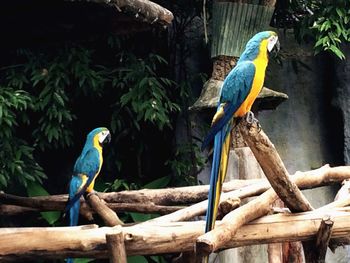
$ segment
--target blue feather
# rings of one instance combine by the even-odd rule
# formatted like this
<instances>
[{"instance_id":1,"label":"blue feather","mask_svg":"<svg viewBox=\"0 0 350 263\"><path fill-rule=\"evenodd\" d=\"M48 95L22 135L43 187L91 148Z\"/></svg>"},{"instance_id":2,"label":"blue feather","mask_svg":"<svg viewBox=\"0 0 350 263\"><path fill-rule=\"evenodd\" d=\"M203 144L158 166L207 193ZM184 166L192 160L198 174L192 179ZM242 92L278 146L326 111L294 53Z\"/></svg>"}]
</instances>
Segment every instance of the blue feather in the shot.
<instances>
[{"instance_id":1,"label":"blue feather","mask_svg":"<svg viewBox=\"0 0 350 263\"><path fill-rule=\"evenodd\" d=\"M222 161L227 161L227 159L222 159L222 154L228 154L222 150L227 150L231 137L230 133L232 128L232 120L235 116L235 114L247 97L251 91L256 70L253 60L258 56L260 50L259 47L262 40L266 39L272 35L276 35L276 33L269 31L265 31L257 34L248 41L245 49L235 67L233 68L225 79L222 86L217 110L217 114L214 119L212 126L207 135L204 139L202 145L202 149L206 148L214 139L214 148L209 191L208 200L208 206L206 218L206 227L205 232L209 231L214 227L217 206L217 202L220 196L222 183L224 179L226 171L222 170L227 168L227 162L224 169L220 166L223 165ZM229 141L225 141L227 138Z\"/></svg>"},{"instance_id":2,"label":"blue feather","mask_svg":"<svg viewBox=\"0 0 350 263\"><path fill-rule=\"evenodd\" d=\"M234 114L248 95L251 89L253 80L255 72L255 65L251 62L244 61L236 65L236 66L229 74L225 79L221 90L220 103L227 103L224 107L224 116L217 121L217 122L213 124L207 135L204 139L201 148L204 149L209 145L214 138L217 133L232 119Z\"/></svg>"}]
</instances>

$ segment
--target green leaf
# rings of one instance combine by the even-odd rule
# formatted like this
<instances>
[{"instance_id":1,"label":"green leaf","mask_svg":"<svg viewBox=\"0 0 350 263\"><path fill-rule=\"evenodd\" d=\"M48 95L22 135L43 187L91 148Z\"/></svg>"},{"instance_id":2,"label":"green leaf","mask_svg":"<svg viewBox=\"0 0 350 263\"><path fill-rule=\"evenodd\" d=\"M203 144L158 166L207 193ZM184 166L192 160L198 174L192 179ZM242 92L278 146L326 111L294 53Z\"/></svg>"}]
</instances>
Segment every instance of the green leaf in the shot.
<instances>
[{"instance_id":1,"label":"green leaf","mask_svg":"<svg viewBox=\"0 0 350 263\"><path fill-rule=\"evenodd\" d=\"M96 259L86 258L76 258L72 261L75 263L88 263L93 261Z\"/></svg>"},{"instance_id":2,"label":"green leaf","mask_svg":"<svg viewBox=\"0 0 350 263\"><path fill-rule=\"evenodd\" d=\"M163 256L151 256L151 259L157 263L167 263L167 261L165 260Z\"/></svg>"},{"instance_id":3,"label":"green leaf","mask_svg":"<svg viewBox=\"0 0 350 263\"><path fill-rule=\"evenodd\" d=\"M29 197L42 196L48 196L49 194L42 186L41 184L34 182L29 182L27 188L27 193ZM43 218L49 223L47 224L53 225L60 217L60 212L56 211L51 211L53 212L42 212L40 213Z\"/></svg>"},{"instance_id":4,"label":"green leaf","mask_svg":"<svg viewBox=\"0 0 350 263\"><path fill-rule=\"evenodd\" d=\"M130 256L128 257L127 258L127 262L130 263L148 263L147 259L143 256Z\"/></svg>"},{"instance_id":5,"label":"green leaf","mask_svg":"<svg viewBox=\"0 0 350 263\"><path fill-rule=\"evenodd\" d=\"M345 59L345 55L344 54L340 49L333 45L328 48L337 56L341 59Z\"/></svg>"},{"instance_id":6,"label":"green leaf","mask_svg":"<svg viewBox=\"0 0 350 263\"><path fill-rule=\"evenodd\" d=\"M164 188L164 187L168 186L169 182L170 182L171 178L170 176L166 176L159 178L143 186L143 188L154 189Z\"/></svg>"},{"instance_id":7,"label":"green leaf","mask_svg":"<svg viewBox=\"0 0 350 263\"><path fill-rule=\"evenodd\" d=\"M153 218L151 214L145 214L134 212L129 212L130 215L134 222L144 222L149 220Z\"/></svg>"}]
</instances>

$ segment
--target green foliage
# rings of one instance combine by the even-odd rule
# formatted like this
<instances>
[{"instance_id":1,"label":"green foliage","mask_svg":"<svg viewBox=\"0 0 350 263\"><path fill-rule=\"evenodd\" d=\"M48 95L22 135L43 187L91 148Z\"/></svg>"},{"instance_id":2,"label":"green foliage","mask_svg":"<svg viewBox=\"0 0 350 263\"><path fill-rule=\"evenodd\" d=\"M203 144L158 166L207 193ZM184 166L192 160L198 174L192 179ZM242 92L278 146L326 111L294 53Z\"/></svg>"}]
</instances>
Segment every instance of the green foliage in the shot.
<instances>
[{"instance_id":1,"label":"green foliage","mask_svg":"<svg viewBox=\"0 0 350 263\"><path fill-rule=\"evenodd\" d=\"M156 66L158 63L167 65L166 61L161 57L152 53L144 60L138 60L134 55L130 54L127 55L121 54L126 67L127 64L129 68L118 68L118 78L113 78L112 83L113 87L123 90L124 93L121 97L119 106L123 107L132 112L135 128L140 129L139 125L137 123L141 120L155 124L160 130L165 126L171 127L169 116L172 112L176 112L180 110L179 106L170 100L168 95L167 89L176 84L167 78L157 77ZM112 121L112 130L116 130L116 123Z\"/></svg>"},{"instance_id":2,"label":"green foliage","mask_svg":"<svg viewBox=\"0 0 350 263\"><path fill-rule=\"evenodd\" d=\"M315 20L312 28L315 32L316 38L315 50L317 54L318 53L324 50L333 52L337 57L341 59L345 59L345 55L341 50L340 44L346 42L350 42L350 2L346 1L336 1L336 3L331 5L321 5L314 16L315 16Z\"/></svg>"},{"instance_id":3,"label":"green foliage","mask_svg":"<svg viewBox=\"0 0 350 263\"><path fill-rule=\"evenodd\" d=\"M177 147L175 151L173 159L168 160L166 164L170 166L174 174L175 185L183 186L188 185L194 185L197 183L196 176L199 172L205 165L205 158L201 153L201 149L197 144L193 143L188 143Z\"/></svg>"},{"instance_id":4,"label":"green foliage","mask_svg":"<svg viewBox=\"0 0 350 263\"><path fill-rule=\"evenodd\" d=\"M43 188L43 186L35 182L31 182L27 187L27 193L29 197L42 196L47 196L51 195ZM61 213L57 211L54 211L50 212L42 212L40 213L43 219L50 225L54 225L59 219L61 215Z\"/></svg>"},{"instance_id":5,"label":"green foliage","mask_svg":"<svg viewBox=\"0 0 350 263\"><path fill-rule=\"evenodd\" d=\"M37 163L33 155L34 147L30 146L26 141L18 137L15 131L24 124L28 123L29 119L26 111L33 107L32 99L26 91L17 88L22 88L20 83L16 88L0 86L0 156L1 163L0 168L0 189L8 186L8 182L14 178L17 178L18 182L23 185L26 186L28 182L36 181L41 182L42 179L46 178L41 167ZM16 84L15 80L12 81Z\"/></svg>"},{"instance_id":6,"label":"green foliage","mask_svg":"<svg viewBox=\"0 0 350 263\"><path fill-rule=\"evenodd\" d=\"M26 187L29 182L41 182L45 177L43 170L36 161L37 156L48 150L65 149L73 145L74 137L74 124L79 118L90 118L79 111L79 108L104 102L104 111L108 111L110 123L103 124L110 127L113 133L122 135L126 130L131 138L137 138L143 126L147 123L162 131L165 127L171 127L172 115L180 111L180 107L172 100L175 83L169 79L159 75L158 70L159 66L166 66L166 61L159 55L151 54L143 58L137 57L120 46L119 40L115 38L109 38L108 42L110 46L104 63L97 62L105 54L98 54L94 49L73 44L68 45L62 48L43 50L19 49L13 59L14 66L3 67L0 71L0 144L1 148L0 157L2 163L0 167L0 188L5 188L12 184L18 183ZM111 155L118 167L121 163L112 150ZM143 143L139 142L137 145L140 156L144 148ZM102 109L96 107L96 113L102 116ZM113 142L118 143L118 136Z\"/></svg>"},{"instance_id":7,"label":"green foliage","mask_svg":"<svg viewBox=\"0 0 350 263\"><path fill-rule=\"evenodd\" d=\"M341 44L350 42L350 2L347 0L327 1L315 0L311 1L305 0L293 0L291 1L280 1L283 2L288 2L285 12L280 12L284 17L279 19L284 21L284 25L289 24L293 24L297 39L302 40L312 37L315 43L314 48L316 54L322 51L327 51L334 54L341 59L345 59Z\"/></svg>"}]
</instances>

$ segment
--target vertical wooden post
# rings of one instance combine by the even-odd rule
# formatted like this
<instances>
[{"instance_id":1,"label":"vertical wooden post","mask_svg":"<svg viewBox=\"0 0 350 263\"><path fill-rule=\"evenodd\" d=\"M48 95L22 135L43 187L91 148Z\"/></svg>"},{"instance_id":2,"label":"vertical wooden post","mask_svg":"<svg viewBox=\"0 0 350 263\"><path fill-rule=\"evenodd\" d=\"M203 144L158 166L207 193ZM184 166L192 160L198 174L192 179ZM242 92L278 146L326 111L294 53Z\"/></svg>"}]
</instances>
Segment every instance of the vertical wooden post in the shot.
<instances>
[{"instance_id":1,"label":"vertical wooden post","mask_svg":"<svg viewBox=\"0 0 350 263\"><path fill-rule=\"evenodd\" d=\"M272 244L268 244L268 262L271 263L283 263L282 252L282 243L270 243Z\"/></svg>"},{"instance_id":2,"label":"vertical wooden post","mask_svg":"<svg viewBox=\"0 0 350 263\"><path fill-rule=\"evenodd\" d=\"M121 226L116 226L114 231L110 234L106 234L106 241L109 255L110 263L127 263L127 259L124 241L124 237Z\"/></svg>"},{"instance_id":3,"label":"vertical wooden post","mask_svg":"<svg viewBox=\"0 0 350 263\"><path fill-rule=\"evenodd\" d=\"M316 250L317 254L316 259L317 259L317 263L323 263L325 262L325 258L328 246L332 231L333 223L334 223L330 216L327 216L322 219L317 236L316 241Z\"/></svg>"}]
</instances>

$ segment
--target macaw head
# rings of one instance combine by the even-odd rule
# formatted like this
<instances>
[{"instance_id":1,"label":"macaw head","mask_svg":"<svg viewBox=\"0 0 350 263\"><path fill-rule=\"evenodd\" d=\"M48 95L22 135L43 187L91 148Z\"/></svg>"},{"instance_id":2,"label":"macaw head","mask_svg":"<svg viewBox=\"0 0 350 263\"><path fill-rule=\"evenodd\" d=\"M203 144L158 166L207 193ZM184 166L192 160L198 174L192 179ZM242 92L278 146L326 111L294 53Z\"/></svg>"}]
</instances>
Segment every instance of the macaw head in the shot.
<instances>
[{"instance_id":1,"label":"macaw head","mask_svg":"<svg viewBox=\"0 0 350 263\"><path fill-rule=\"evenodd\" d=\"M277 34L273 31L264 31L256 34L248 41L245 49L240 58L240 61L244 61L248 60L253 61L258 55L262 53L267 54L275 51L278 52L280 48L280 45Z\"/></svg>"},{"instance_id":2,"label":"macaw head","mask_svg":"<svg viewBox=\"0 0 350 263\"><path fill-rule=\"evenodd\" d=\"M87 142L91 142L93 145L98 146L96 145L102 146L110 142L111 140L111 135L108 129L104 127L98 127L100 128L96 128L90 132L87 136Z\"/></svg>"}]
</instances>

